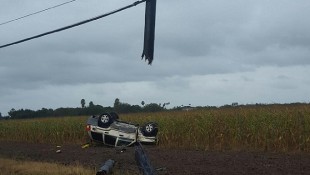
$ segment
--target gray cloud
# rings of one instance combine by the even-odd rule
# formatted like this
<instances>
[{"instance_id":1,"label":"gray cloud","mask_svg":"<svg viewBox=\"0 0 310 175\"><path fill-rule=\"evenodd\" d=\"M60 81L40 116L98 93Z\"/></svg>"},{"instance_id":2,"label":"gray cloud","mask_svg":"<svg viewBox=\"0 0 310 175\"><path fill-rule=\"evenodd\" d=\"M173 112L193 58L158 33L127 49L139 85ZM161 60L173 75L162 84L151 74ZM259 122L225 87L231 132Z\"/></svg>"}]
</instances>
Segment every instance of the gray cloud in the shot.
<instances>
[{"instance_id":1,"label":"gray cloud","mask_svg":"<svg viewBox=\"0 0 310 175\"><path fill-rule=\"evenodd\" d=\"M143 41L144 17L144 4L112 16L72 29L6 48L0 49L0 112L4 113L11 108L30 108L72 106L78 106L81 98L89 99L101 104L111 105L116 97L126 102L139 104L142 100L161 103L170 101L173 106L190 103L194 105L221 105L237 101L241 103L272 102L306 102L309 95L310 81L307 77L309 64L310 25L308 21L310 2L304 0L298 1L282 0L269 1L239 0L230 2L214 0L184 1L157 1L157 12L155 50L155 59L152 66L141 60ZM4 44L45 32L95 16L134 2L125 0L117 1L95 1L78 1L59 8L12 23L0 26L0 44ZM14 2L5 1L0 6L0 22L63 2L28 1ZM64 97L60 104L57 97ZM34 99L30 104L27 98Z\"/></svg>"}]
</instances>

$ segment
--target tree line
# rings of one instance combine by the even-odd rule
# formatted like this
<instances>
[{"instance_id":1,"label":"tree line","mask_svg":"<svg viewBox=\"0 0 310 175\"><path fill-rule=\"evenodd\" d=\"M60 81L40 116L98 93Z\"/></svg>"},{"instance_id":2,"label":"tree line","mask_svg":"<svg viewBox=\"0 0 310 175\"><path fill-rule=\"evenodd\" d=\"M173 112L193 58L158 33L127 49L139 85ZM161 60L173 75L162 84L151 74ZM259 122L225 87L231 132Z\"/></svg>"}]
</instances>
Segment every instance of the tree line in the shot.
<instances>
[{"instance_id":1,"label":"tree line","mask_svg":"<svg viewBox=\"0 0 310 175\"><path fill-rule=\"evenodd\" d=\"M100 105L96 105L91 101L90 101L88 106L87 107L85 99L81 99L81 106L79 107L72 108L72 107L52 109L43 108L38 110L24 109L19 109L17 110L13 108L8 112L9 116L9 118L14 119L38 118L47 117L75 116L96 115L107 112L127 113L150 112L156 112L166 110L165 105L169 104L167 103L162 104L164 105L154 103L146 104L143 100L141 103L142 106L138 105L131 105L127 103L122 102L117 98L116 97L113 107L107 106L109 107L104 107Z\"/></svg>"},{"instance_id":2,"label":"tree line","mask_svg":"<svg viewBox=\"0 0 310 175\"><path fill-rule=\"evenodd\" d=\"M13 108L8 112L9 116L3 116L0 112L0 119L17 119L36 118L51 117L74 116L97 115L108 112L115 112L120 114L123 113L129 113L150 112L154 112L170 110L185 110L186 111L194 109L208 109L225 108L229 108L244 107L242 108L257 106L255 107L262 106L280 106L284 105L288 106L295 105L309 105L310 103L301 103L279 104L264 104L260 103L252 104L241 105L235 102L230 105L227 104L219 107L213 106L201 106L191 107L191 105L183 106L183 105L171 108L172 109L166 109L166 106L171 103L166 103L160 104L154 103L146 104L143 100L140 105L131 105L127 103L122 102L117 98L116 98L112 107L108 106L109 107L104 107L100 105L95 105L91 100L87 107L85 99L81 99L81 107L72 108L68 107L66 108L60 107L62 108L52 109L43 108L39 110L21 109L17 110Z\"/></svg>"}]
</instances>

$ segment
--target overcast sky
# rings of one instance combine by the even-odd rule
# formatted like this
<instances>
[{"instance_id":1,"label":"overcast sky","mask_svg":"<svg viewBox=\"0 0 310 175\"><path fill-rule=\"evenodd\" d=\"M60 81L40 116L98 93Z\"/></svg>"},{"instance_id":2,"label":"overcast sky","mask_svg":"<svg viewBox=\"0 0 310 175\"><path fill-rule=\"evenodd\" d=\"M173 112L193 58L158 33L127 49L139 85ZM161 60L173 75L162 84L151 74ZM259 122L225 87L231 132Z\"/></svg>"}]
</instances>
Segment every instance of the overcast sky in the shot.
<instances>
[{"instance_id":1,"label":"overcast sky","mask_svg":"<svg viewBox=\"0 0 310 175\"><path fill-rule=\"evenodd\" d=\"M219 106L236 102L240 104L310 102L310 0L304 0L194 0L157 0L156 32L154 61L151 66L141 59L143 45L144 17L145 3L111 16L71 29L5 48L0 49L0 111L4 116L12 108L37 110L42 108L79 107L83 97L87 105L90 101L103 106L112 106L116 97L122 102L141 105L141 101L160 103L170 102L170 107L190 104L194 106ZM4 25L0 25L0 45L2 45L69 25L113 10L135 2L134 0L78 0L72 3ZM67 0L2 0L0 8L0 23L65 2Z\"/></svg>"}]
</instances>

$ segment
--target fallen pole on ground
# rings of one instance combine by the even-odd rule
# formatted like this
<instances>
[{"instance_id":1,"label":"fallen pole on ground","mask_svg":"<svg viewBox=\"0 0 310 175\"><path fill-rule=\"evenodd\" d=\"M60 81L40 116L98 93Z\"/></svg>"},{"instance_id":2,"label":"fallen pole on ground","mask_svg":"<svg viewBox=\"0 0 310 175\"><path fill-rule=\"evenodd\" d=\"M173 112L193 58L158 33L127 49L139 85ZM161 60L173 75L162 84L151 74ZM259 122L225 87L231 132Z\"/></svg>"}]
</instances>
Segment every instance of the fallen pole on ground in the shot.
<instances>
[{"instance_id":1,"label":"fallen pole on ground","mask_svg":"<svg viewBox=\"0 0 310 175\"><path fill-rule=\"evenodd\" d=\"M150 161L147 156L143 149L143 148L140 142L137 142L135 146L135 158L140 171L141 173L142 171L143 175L154 175L156 174L154 169L151 165Z\"/></svg>"},{"instance_id":2,"label":"fallen pole on ground","mask_svg":"<svg viewBox=\"0 0 310 175\"><path fill-rule=\"evenodd\" d=\"M105 163L99 170L96 174L97 175L107 175L111 172L114 165L115 161L111 159L110 159L105 162Z\"/></svg>"}]
</instances>

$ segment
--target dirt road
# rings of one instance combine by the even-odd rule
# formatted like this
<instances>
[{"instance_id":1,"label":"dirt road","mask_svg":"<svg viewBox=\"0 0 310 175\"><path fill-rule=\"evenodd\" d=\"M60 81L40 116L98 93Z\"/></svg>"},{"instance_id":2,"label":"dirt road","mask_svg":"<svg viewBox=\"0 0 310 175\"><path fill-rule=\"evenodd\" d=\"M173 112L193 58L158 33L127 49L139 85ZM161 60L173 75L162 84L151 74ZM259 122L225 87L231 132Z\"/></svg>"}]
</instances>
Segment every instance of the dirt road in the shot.
<instances>
[{"instance_id":1,"label":"dirt road","mask_svg":"<svg viewBox=\"0 0 310 175\"><path fill-rule=\"evenodd\" d=\"M153 146L143 146L146 151L153 166L162 170L157 174L171 174L186 175L191 174L195 175L220 174L268 174L310 174L310 154L303 153L287 154L259 152L213 152L195 151L173 150L164 149ZM88 148L82 149L80 145L61 145L61 148L56 148L57 145L22 143L0 141L0 157L39 161L54 162L65 164L80 164L94 168L95 167L99 168L103 162L109 159L113 159L117 162L116 167L127 172L135 173L138 171L134 157L134 147L127 148L124 150L101 146L92 146ZM61 153L56 153L57 149L61 149Z\"/></svg>"}]
</instances>

